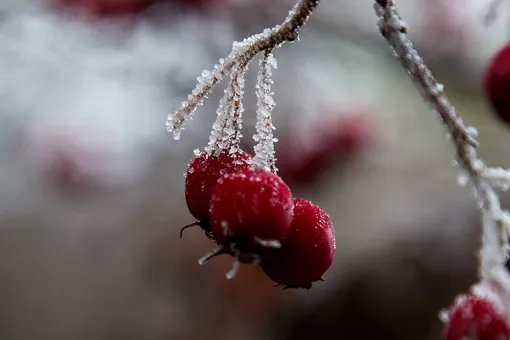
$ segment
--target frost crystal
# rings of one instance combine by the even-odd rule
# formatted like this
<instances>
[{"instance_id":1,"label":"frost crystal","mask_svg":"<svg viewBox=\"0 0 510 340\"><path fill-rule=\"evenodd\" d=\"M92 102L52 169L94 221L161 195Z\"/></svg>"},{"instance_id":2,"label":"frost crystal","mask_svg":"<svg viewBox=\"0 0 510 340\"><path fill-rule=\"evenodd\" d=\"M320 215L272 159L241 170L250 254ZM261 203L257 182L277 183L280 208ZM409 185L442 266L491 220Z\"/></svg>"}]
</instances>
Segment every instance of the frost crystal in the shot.
<instances>
[{"instance_id":1,"label":"frost crystal","mask_svg":"<svg viewBox=\"0 0 510 340\"><path fill-rule=\"evenodd\" d=\"M273 136L273 132L275 128L272 122L272 118L271 113L275 105L273 97L274 92L271 92L271 85L273 84L272 75L272 69L277 67L277 63L272 53L268 52L259 62L259 72L256 85L257 107L257 114L256 133L253 137L256 143L254 150L255 154L253 161L255 165L272 172L276 173L274 144L277 140Z\"/></svg>"},{"instance_id":2,"label":"frost crystal","mask_svg":"<svg viewBox=\"0 0 510 340\"><path fill-rule=\"evenodd\" d=\"M217 112L217 118L213 125L208 144L207 150L219 155L221 150L230 149L230 153L234 153L238 150L241 137L242 121L242 114L244 110L242 102L245 81L244 77L249 65L249 61L241 65L236 65L233 67L229 83L220 102Z\"/></svg>"}]
</instances>

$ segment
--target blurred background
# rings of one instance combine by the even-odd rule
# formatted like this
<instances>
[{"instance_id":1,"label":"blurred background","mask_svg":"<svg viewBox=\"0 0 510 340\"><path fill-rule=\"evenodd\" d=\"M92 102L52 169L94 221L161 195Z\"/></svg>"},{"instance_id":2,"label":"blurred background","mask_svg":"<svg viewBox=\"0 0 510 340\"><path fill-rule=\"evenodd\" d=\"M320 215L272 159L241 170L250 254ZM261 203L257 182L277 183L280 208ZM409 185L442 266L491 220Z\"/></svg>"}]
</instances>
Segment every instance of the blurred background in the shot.
<instances>
[{"instance_id":1,"label":"blurred background","mask_svg":"<svg viewBox=\"0 0 510 340\"><path fill-rule=\"evenodd\" d=\"M165 130L164 121L190 93L203 69L209 69L230 51L231 43L281 22L293 4L293 0L0 0L0 339L5 340L222 340L389 339L441 339L438 312L476 281L480 220L470 190L458 186L452 148L437 117L429 110L377 31L371 0L322 2L297 41L276 51L279 66L275 73L277 154L279 171L297 196L312 200L330 214L336 228L337 250L332 268L312 290L279 290L254 266L243 265L235 280L224 279L233 259L219 257L201 267L196 260L215 247L199 229L188 229L180 241L179 228L194 221L184 203L183 174L195 148L205 147L222 90L220 85L176 141ZM501 123L490 110L482 94L482 76L489 59L507 40L508 4L504 3L491 27L482 25L490 1L480 0L409 0L396 3L420 52L465 120L479 130L482 156L490 165L510 166L506 145L510 140L510 128ZM256 67L253 63L246 85L244 149L251 150L255 117L254 87ZM501 202L507 207L509 199L504 195Z\"/></svg>"}]
</instances>

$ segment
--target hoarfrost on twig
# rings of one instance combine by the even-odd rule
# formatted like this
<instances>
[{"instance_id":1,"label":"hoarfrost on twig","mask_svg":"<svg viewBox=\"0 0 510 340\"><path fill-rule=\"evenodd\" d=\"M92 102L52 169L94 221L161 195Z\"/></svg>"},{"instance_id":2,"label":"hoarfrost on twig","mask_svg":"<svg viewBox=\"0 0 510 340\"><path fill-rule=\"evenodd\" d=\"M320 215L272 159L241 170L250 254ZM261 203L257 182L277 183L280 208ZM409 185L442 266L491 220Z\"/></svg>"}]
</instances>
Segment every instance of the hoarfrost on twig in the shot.
<instances>
[{"instance_id":1,"label":"hoarfrost on twig","mask_svg":"<svg viewBox=\"0 0 510 340\"><path fill-rule=\"evenodd\" d=\"M204 70L202 74L198 79L198 83L196 87L188 97L188 100L181 103L181 107L167 118L166 126L168 131L173 133L174 139L179 139L183 128L187 120L191 118L198 106L202 105L204 100L211 92L214 86L230 73L235 66L247 63L258 53L278 46L286 42L291 42L298 39L298 34L300 30L307 21L310 15L320 2L320 0L300 0L292 9L282 24L278 25L271 29L267 29L260 33L247 38L240 42L234 42L231 53L216 65L212 71Z\"/></svg>"},{"instance_id":2,"label":"hoarfrost on twig","mask_svg":"<svg viewBox=\"0 0 510 340\"><path fill-rule=\"evenodd\" d=\"M501 168L488 168L484 171L483 175L486 179L488 181L492 184L492 186L504 191L510 190L510 170Z\"/></svg>"},{"instance_id":3,"label":"hoarfrost on twig","mask_svg":"<svg viewBox=\"0 0 510 340\"><path fill-rule=\"evenodd\" d=\"M241 65L235 65L232 70L230 81L225 90L224 95L220 101L217 111L217 118L213 125L208 144L207 150L217 155L223 150L230 149L230 153L235 153L239 147L241 137L243 105L242 103L243 91L245 83L245 74L248 68L249 61Z\"/></svg>"},{"instance_id":4,"label":"hoarfrost on twig","mask_svg":"<svg viewBox=\"0 0 510 340\"><path fill-rule=\"evenodd\" d=\"M491 185L491 181L486 177L488 168L477 155L477 148L476 135L473 128L467 127L450 102L444 92L414 47L407 35L407 26L402 20L393 0L376 0L374 7L376 13L379 18L378 26L381 33L387 41L425 100L439 115L446 127L455 148L457 163L475 189L475 194L482 212L483 222L482 248L480 252L480 269L479 274L482 282L493 282L499 280L510 281L508 271L500 271L507 259L508 243L508 232L505 221L507 214L501 208L499 198Z\"/></svg>"},{"instance_id":5,"label":"hoarfrost on twig","mask_svg":"<svg viewBox=\"0 0 510 340\"><path fill-rule=\"evenodd\" d=\"M275 105L273 97L273 92L271 92L271 85L273 84L272 75L272 69L277 67L277 63L272 52L268 50L259 63L259 70L256 87L257 107L257 114L256 133L253 137L256 143L254 148L255 154L253 161L254 164L266 170L275 173L277 172L275 161L275 157L274 144L277 140L273 137L273 132L275 128L272 122L272 118L271 113Z\"/></svg>"}]
</instances>

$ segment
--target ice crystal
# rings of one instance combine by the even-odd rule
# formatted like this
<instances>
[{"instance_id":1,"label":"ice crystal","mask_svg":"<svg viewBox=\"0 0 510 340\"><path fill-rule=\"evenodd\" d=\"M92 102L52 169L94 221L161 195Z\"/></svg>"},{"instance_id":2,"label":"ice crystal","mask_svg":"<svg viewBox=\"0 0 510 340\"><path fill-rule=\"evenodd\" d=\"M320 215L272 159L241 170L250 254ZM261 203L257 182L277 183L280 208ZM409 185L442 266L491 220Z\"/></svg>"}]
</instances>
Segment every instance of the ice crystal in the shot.
<instances>
[{"instance_id":1,"label":"ice crystal","mask_svg":"<svg viewBox=\"0 0 510 340\"><path fill-rule=\"evenodd\" d=\"M272 111L275 106L271 85L273 84L272 75L272 70L278 66L272 52L268 52L259 62L259 72L256 85L257 107L257 114L256 133L253 137L256 143L254 150L255 154L253 161L254 164L269 171L276 172L274 144L276 140L273 136L273 131L275 128L272 122Z\"/></svg>"}]
</instances>

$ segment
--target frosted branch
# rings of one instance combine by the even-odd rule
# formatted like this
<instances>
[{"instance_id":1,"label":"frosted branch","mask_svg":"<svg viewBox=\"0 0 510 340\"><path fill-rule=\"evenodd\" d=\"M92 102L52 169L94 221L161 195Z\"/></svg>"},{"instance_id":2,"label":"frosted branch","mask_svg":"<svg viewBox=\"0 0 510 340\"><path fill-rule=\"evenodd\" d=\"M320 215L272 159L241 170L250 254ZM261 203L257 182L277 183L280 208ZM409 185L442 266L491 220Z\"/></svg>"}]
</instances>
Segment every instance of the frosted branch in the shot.
<instances>
[{"instance_id":1,"label":"frosted branch","mask_svg":"<svg viewBox=\"0 0 510 340\"><path fill-rule=\"evenodd\" d=\"M480 254L480 275L482 280L492 281L496 272L499 273L506 260L508 245L508 233L504 225L506 213L501 210L499 198L489 182L484 175L487 167L477 154L476 129L466 126L443 91L443 86L438 83L416 50L407 35L407 26L400 16L393 0L376 0L374 7L376 13L379 18L378 26L381 33L391 46L395 54L421 94L424 99L437 113L445 125L454 147L458 164L462 173L466 175L469 182L473 185L478 202L483 215L483 244Z\"/></svg>"},{"instance_id":2,"label":"frosted branch","mask_svg":"<svg viewBox=\"0 0 510 340\"><path fill-rule=\"evenodd\" d=\"M269 50L259 62L259 72L256 86L257 108L257 114L256 133L253 137L256 143L255 148L255 155L253 161L254 164L269 171L276 173L275 155L274 144L276 140L273 136L273 132L275 128L272 122L272 118L271 113L275 106L271 87L273 83L272 76L272 69L277 68L277 61Z\"/></svg>"},{"instance_id":3,"label":"frosted branch","mask_svg":"<svg viewBox=\"0 0 510 340\"><path fill-rule=\"evenodd\" d=\"M310 15L320 2L320 0L299 0L290 12L282 24L278 25L271 29L267 29L260 33L245 39L241 42L234 42L231 53L216 65L212 71L204 70L200 78L198 76L198 83L196 87L188 97L188 100L181 103L181 107L176 111L168 116L166 124L168 131L173 133L174 139L179 139L182 130L186 121L191 118L198 106L202 105L204 100L211 92L214 86L222 80L224 76L230 73L233 67L237 64L247 63L258 53L278 46L286 42L291 42L297 39L300 30L307 21Z\"/></svg>"}]
</instances>

